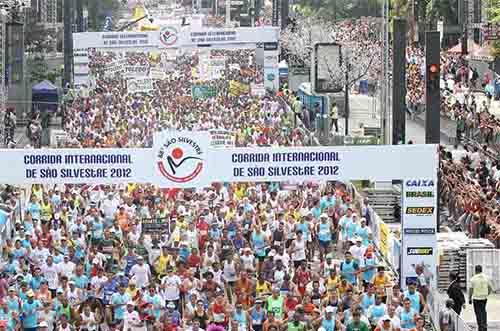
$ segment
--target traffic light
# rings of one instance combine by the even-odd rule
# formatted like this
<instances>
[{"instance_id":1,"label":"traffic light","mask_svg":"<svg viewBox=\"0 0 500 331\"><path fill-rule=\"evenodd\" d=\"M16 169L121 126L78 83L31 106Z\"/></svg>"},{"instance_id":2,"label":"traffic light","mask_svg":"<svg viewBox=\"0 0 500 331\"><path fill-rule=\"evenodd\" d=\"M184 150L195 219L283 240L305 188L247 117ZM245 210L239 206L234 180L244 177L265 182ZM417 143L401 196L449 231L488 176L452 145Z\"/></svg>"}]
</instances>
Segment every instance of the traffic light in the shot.
<instances>
[{"instance_id":1,"label":"traffic light","mask_svg":"<svg viewBox=\"0 0 500 331\"><path fill-rule=\"evenodd\" d=\"M438 64L429 64L431 65L427 65L427 73L426 71L427 79L427 86L432 90L438 90L440 87L440 65Z\"/></svg>"}]
</instances>

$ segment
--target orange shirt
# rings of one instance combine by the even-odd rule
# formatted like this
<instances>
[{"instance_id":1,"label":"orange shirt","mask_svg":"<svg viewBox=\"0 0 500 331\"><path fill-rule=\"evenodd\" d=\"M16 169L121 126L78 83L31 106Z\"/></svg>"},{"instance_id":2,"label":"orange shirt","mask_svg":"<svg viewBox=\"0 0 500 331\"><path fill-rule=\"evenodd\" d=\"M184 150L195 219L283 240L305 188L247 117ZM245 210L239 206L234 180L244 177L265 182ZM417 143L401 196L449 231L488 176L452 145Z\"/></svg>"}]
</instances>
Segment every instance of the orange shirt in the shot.
<instances>
[{"instance_id":1,"label":"orange shirt","mask_svg":"<svg viewBox=\"0 0 500 331\"><path fill-rule=\"evenodd\" d=\"M128 233L129 228L129 224L127 212L122 214L118 213L117 216L117 218L119 225L122 230L123 231L127 231Z\"/></svg>"}]
</instances>

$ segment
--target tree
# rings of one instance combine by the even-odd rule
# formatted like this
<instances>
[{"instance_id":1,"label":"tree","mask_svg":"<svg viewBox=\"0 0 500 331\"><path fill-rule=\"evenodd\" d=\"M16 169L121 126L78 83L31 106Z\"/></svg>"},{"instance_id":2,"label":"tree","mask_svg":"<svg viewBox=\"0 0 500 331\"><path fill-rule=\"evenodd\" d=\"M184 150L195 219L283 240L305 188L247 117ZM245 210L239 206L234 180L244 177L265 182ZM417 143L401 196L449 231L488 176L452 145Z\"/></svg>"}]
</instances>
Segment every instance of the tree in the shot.
<instances>
[{"instance_id":1,"label":"tree","mask_svg":"<svg viewBox=\"0 0 500 331\"><path fill-rule=\"evenodd\" d=\"M280 37L281 44L290 68L299 67L310 68L312 52L316 43L339 43L342 47L342 56L343 60L340 66L329 59L321 59L327 69L330 80L337 82L342 86L346 84L350 87L361 79L374 78L378 77L381 55L381 48L378 41L381 20L371 19L335 22L328 21L316 16L310 17L298 17L293 24L283 31ZM345 72L349 70L349 82L345 81Z\"/></svg>"},{"instance_id":2,"label":"tree","mask_svg":"<svg viewBox=\"0 0 500 331\"><path fill-rule=\"evenodd\" d=\"M490 23L496 24L500 24L500 0L492 0L489 2L489 6L487 11L488 21ZM491 54L489 55L496 57L500 57L500 40L496 40L491 43Z\"/></svg>"},{"instance_id":3,"label":"tree","mask_svg":"<svg viewBox=\"0 0 500 331\"><path fill-rule=\"evenodd\" d=\"M49 71L46 58L46 54L54 49L56 38L54 30L37 27L28 27L25 36L25 48L28 54L27 59L27 66L30 76L30 81L33 83L39 82L47 79L54 83L56 82L58 76L60 76L60 72L56 70Z\"/></svg>"},{"instance_id":4,"label":"tree","mask_svg":"<svg viewBox=\"0 0 500 331\"><path fill-rule=\"evenodd\" d=\"M381 12L381 0L300 0L297 6L302 14L320 17L330 20L330 19L339 20L350 18L355 18L363 16L380 16Z\"/></svg>"}]
</instances>

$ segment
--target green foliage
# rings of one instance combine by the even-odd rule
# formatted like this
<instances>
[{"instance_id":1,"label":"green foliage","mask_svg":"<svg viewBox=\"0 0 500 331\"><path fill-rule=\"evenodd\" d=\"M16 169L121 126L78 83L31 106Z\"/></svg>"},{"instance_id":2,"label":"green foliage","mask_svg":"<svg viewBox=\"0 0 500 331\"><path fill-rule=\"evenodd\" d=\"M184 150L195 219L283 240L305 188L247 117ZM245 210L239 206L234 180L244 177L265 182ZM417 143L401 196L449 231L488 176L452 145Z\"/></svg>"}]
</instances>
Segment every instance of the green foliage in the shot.
<instances>
[{"instance_id":1,"label":"green foliage","mask_svg":"<svg viewBox=\"0 0 500 331\"><path fill-rule=\"evenodd\" d=\"M411 6L408 0L393 0L391 1L390 2L390 17L392 18L396 17L403 18L407 18L410 13L410 6Z\"/></svg>"},{"instance_id":2,"label":"green foliage","mask_svg":"<svg viewBox=\"0 0 500 331\"><path fill-rule=\"evenodd\" d=\"M490 0L488 9L487 13L488 17L488 21L492 23L500 24L500 0ZM489 55L496 57L500 57L500 40L496 40L491 43L491 54Z\"/></svg>"},{"instance_id":3,"label":"green foliage","mask_svg":"<svg viewBox=\"0 0 500 331\"><path fill-rule=\"evenodd\" d=\"M339 20L349 18L355 18L363 16L381 16L381 8L382 0L300 0L296 5L296 10L305 16L316 16L330 19Z\"/></svg>"},{"instance_id":4,"label":"green foliage","mask_svg":"<svg viewBox=\"0 0 500 331\"><path fill-rule=\"evenodd\" d=\"M55 84L57 80L61 75L60 70L54 69L49 71L48 68L45 56L41 54L36 54L28 58L27 62L28 68L30 72L30 79L31 83L36 83L40 82L44 80L48 80Z\"/></svg>"}]
</instances>

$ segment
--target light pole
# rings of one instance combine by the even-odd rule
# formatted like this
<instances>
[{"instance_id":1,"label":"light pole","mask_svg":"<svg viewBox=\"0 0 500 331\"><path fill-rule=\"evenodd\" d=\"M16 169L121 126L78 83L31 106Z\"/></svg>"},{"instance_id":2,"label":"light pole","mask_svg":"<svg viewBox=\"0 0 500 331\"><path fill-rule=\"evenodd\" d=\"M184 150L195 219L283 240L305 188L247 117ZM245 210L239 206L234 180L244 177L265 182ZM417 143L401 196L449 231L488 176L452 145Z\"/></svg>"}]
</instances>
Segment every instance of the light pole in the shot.
<instances>
[{"instance_id":1,"label":"light pole","mask_svg":"<svg viewBox=\"0 0 500 331\"><path fill-rule=\"evenodd\" d=\"M344 107L345 119L345 136L349 136L349 111L350 113L349 104L349 71L351 67L350 64L349 59L346 53L346 60L345 58L346 63L345 78L345 91L344 95L345 103Z\"/></svg>"}]
</instances>

